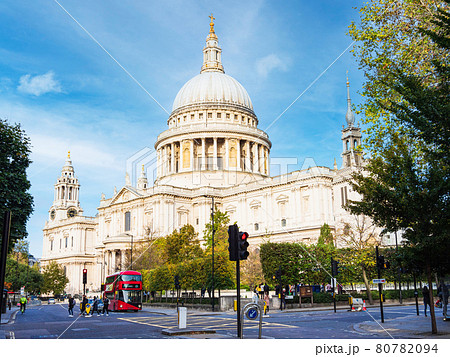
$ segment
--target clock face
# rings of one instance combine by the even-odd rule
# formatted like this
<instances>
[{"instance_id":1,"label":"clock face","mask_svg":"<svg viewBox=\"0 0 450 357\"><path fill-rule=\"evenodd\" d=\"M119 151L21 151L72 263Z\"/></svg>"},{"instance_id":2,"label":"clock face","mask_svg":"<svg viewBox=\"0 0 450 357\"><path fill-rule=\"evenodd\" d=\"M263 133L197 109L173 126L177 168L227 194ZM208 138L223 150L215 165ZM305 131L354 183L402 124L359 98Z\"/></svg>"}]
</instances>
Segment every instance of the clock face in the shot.
<instances>
[{"instance_id":1,"label":"clock face","mask_svg":"<svg viewBox=\"0 0 450 357\"><path fill-rule=\"evenodd\" d=\"M69 209L67 212L67 216L70 217L68 218L73 217L77 215L77 211L76 210L72 208L73 209Z\"/></svg>"},{"instance_id":2,"label":"clock face","mask_svg":"<svg viewBox=\"0 0 450 357\"><path fill-rule=\"evenodd\" d=\"M56 214L55 210L53 210L50 212L50 216L52 220L54 219Z\"/></svg>"}]
</instances>

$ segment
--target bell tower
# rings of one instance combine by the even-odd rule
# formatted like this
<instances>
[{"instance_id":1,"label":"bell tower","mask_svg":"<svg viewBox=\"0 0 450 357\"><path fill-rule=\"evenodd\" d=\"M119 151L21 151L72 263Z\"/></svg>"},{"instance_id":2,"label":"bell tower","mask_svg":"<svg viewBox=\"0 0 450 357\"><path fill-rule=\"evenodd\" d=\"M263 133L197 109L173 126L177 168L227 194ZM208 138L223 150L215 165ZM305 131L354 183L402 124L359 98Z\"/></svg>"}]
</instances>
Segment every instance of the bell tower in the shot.
<instances>
[{"instance_id":1,"label":"bell tower","mask_svg":"<svg viewBox=\"0 0 450 357\"><path fill-rule=\"evenodd\" d=\"M74 170L70 156L70 150L69 152L61 172L61 175L54 186L54 200L49 212L49 221L68 219L82 214L83 212L80 206L79 199L79 191L80 185L77 178L75 177Z\"/></svg>"},{"instance_id":2,"label":"bell tower","mask_svg":"<svg viewBox=\"0 0 450 357\"><path fill-rule=\"evenodd\" d=\"M343 151L341 155L343 159L342 166L343 168L348 167L357 167L361 166L362 162L362 153L360 149L361 143L361 128L354 126L355 116L351 108L351 101L350 96L348 76L347 77L347 106L346 119L347 127L343 126L341 139L343 144Z\"/></svg>"}]
</instances>

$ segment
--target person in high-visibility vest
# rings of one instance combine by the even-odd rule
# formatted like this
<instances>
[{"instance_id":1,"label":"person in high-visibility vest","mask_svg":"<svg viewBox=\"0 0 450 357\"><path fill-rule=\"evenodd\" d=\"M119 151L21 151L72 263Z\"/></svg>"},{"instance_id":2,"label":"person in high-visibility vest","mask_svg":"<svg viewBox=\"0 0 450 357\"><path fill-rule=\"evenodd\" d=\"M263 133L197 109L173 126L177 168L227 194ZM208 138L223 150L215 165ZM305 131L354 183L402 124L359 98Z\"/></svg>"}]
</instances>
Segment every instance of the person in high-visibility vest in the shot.
<instances>
[{"instance_id":1,"label":"person in high-visibility vest","mask_svg":"<svg viewBox=\"0 0 450 357\"><path fill-rule=\"evenodd\" d=\"M20 309L22 314L24 313L26 308L27 300L23 295L20 300Z\"/></svg>"}]
</instances>

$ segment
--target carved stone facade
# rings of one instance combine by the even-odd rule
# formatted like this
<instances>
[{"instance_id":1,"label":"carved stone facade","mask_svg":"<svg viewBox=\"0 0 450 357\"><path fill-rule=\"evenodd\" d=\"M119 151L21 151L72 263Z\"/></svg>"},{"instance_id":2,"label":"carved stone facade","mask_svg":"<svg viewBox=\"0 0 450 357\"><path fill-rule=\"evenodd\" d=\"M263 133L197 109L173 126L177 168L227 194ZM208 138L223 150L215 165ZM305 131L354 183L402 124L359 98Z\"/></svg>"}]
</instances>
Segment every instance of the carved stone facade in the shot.
<instances>
[{"instance_id":1,"label":"carved stone facade","mask_svg":"<svg viewBox=\"0 0 450 357\"><path fill-rule=\"evenodd\" d=\"M201 236L206 223L210 221L211 197L214 197L216 208L229 214L231 222L237 221L240 228L250 234L249 244L256 246L269 236L272 242L296 241L314 243L318 238L321 226L327 222L334 231L341 220L348 219L348 213L343 207L349 199L359 199L348 183L351 173L362 165L362 157L356 150L361 138L360 128L355 127L348 94L347 126L342 129L343 155L342 168L315 167L274 177L270 176L269 168L271 143L266 133L258 128L258 118L254 112L250 98L243 86L233 78L225 74L221 61L221 50L212 24L203 52L204 58L201 73L186 83L178 93L168 120L168 129L158 136L155 145L157 156L157 179L149 186L143 166L135 188L127 174L126 184L110 198L102 197L96 218L82 217L78 200L78 181L73 177L73 167L67 163L55 188L55 201L44 229L44 263L54 260L66 267L70 282L66 290L71 294L82 292L81 271L85 266L88 270L88 285L91 291L98 291L106 275L124 269L132 242L137 242L150 234L155 237L162 237L190 223ZM77 208L77 215L70 217L64 215L71 206ZM72 183L59 183L69 173ZM65 237L74 238L74 244L66 245ZM52 215L53 210L60 212L57 217ZM72 192L69 200L68 192Z\"/></svg>"}]
</instances>

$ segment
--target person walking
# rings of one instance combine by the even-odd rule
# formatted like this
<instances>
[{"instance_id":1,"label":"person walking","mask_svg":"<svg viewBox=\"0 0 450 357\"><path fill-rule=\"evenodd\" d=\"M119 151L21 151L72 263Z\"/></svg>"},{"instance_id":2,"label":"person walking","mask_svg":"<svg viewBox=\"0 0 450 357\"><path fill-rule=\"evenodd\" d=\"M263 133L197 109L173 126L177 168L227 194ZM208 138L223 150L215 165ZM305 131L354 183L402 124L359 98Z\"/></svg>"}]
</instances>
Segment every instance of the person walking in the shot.
<instances>
[{"instance_id":1,"label":"person walking","mask_svg":"<svg viewBox=\"0 0 450 357\"><path fill-rule=\"evenodd\" d=\"M264 313L266 316L269 311L269 307L270 301L269 294L268 292L264 294L264 298L265 306Z\"/></svg>"},{"instance_id":2,"label":"person walking","mask_svg":"<svg viewBox=\"0 0 450 357\"><path fill-rule=\"evenodd\" d=\"M83 315L84 316L86 312L86 306L88 302L88 300L86 296L87 295L83 295L81 304L80 305L80 315Z\"/></svg>"},{"instance_id":3,"label":"person walking","mask_svg":"<svg viewBox=\"0 0 450 357\"><path fill-rule=\"evenodd\" d=\"M92 305L91 315L93 316L95 311L96 313L97 311L97 315L98 317L100 315L100 311L98 309L99 299L98 301L97 297L94 297L93 306Z\"/></svg>"},{"instance_id":4,"label":"person walking","mask_svg":"<svg viewBox=\"0 0 450 357\"><path fill-rule=\"evenodd\" d=\"M438 295L440 298L442 302L442 307L443 311L444 321L447 321L447 310L448 306L449 292L448 288L442 280L438 290Z\"/></svg>"},{"instance_id":5,"label":"person walking","mask_svg":"<svg viewBox=\"0 0 450 357\"><path fill-rule=\"evenodd\" d=\"M280 310L283 310L283 306L285 310L286 308L286 290L287 289L283 288L281 293L281 297Z\"/></svg>"},{"instance_id":6,"label":"person walking","mask_svg":"<svg viewBox=\"0 0 450 357\"><path fill-rule=\"evenodd\" d=\"M422 290L423 298L424 308L424 312L426 318L427 316L427 305L430 306L430 299L429 290L427 286L425 285ZM431 311L431 306L430 308L430 313Z\"/></svg>"},{"instance_id":7,"label":"person walking","mask_svg":"<svg viewBox=\"0 0 450 357\"><path fill-rule=\"evenodd\" d=\"M23 295L20 300L20 309L22 314L24 313L26 308L27 300Z\"/></svg>"},{"instance_id":8,"label":"person walking","mask_svg":"<svg viewBox=\"0 0 450 357\"><path fill-rule=\"evenodd\" d=\"M106 316L109 316L108 310L109 304L109 300L105 295L103 302L104 304L102 314L103 316L106 312Z\"/></svg>"},{"instance_id":9,"label":"person walking","mask_svg":"<svg viewBox=\"0 0 450 357\"><path fill-rule=\"evenodd\" d=\"M68 309L69 317L73 317L73 307L75 306L75 302L74 298L70 295L68 301Z\"/></svg>"}]
</instances>

